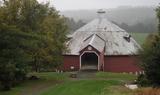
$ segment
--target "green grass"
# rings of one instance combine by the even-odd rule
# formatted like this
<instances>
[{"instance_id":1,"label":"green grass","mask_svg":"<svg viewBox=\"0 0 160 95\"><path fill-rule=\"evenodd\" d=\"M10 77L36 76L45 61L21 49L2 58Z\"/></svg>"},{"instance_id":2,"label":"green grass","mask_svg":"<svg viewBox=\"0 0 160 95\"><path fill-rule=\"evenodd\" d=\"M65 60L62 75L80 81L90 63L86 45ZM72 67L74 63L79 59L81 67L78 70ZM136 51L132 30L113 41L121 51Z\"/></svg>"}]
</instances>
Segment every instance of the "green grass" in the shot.
<instances>
[{"instance_id":1,"label":"green grass","mask_svg":"<svg viewBox=\"0 0 160 95\"><path fill-rule=\"evenodd\" d=\"M128 74L113 73L101 72L96 73L94 78L78 79L70 79L69 77L69 73L64 73L60 74L52 72L47 73L32 73L32 75L36 75L41 78L39 79L41 80L33 81L27 81L24 83L14 88L10 91L6 92L0 92L0 95L131 95L135 92L130 90L124 87L124 82L133 81L136 77L136 76Z\"/></svg>"},{"instance_id":2,"label":"green grass","mask_svg":"<svg viewBox=\"0 0 160 95\"><path fill-rule=\"evenodd\" d=\"M63 73L49 72L45 72L41 73L32 73L28 75L33 75L37 76L42 79L51 80L66 80L68 78L69 74L70 73Z\"/></svg>"},{"instance_id":3,"label":"green grass","mask_svg":"<svg viewBox=\"0 0 160 95\"><path fill-rule=\"evenodd\" d=\"M39 77L41 79L37 80L23 81L25 82L21 84L11 89L13 90L5 92L4 91L0 91L0 95L39 95L42 91L43 93L43 90L50 88L48 87L53 87L51 86L58 84L56 83L61 83L62 81L67 80L68 76L68 73L59 74L54 72L49 72L45 73L33 73L28 75L35 75Z\"/></svg>"},{"instance_id":4,"label":"green grass","mask_svg":"<svg viewBox=\"0 0 160 95\"><path fill-rule=\"evenodd\" d=\"M75 80L70 80L59 85L53 87L47 90L43 93L40 95L131 95L135 92L124 87L124 84L125 82L134 81L135 78L136 80L136 76L134 75L126 74L116 73L99 72L97 72L95 78L91 79Z\"/></svg>"},{"instance_id":5,"label":"green grass","mask_svg":"<svg viewBox=\"0 0 160 95\"><path fill-rule=\"evenodd\" d=\"M0 93L0 95L19 95L19 91L23 88L21 87L16 87L11 90L12 91L6 91L8 92L4 91L6 92L2 91Z\"/></svg>"},{"instance_id":6,"label":"green grass","mask_svg":"<svg viewBox=\"0 0 160 95\"><path fill-rule=\"evenodd\" d=\"M50 89L41 95L100 95L105 91L103 91L105 87L108 87L114 85L118 85L119 83L118 81L108 80L80 80L76 81L72 81L66 82L63 84L57 86Z\"/></svg>"},{"instance_id":7,"label":"green grass","mask_svg":"<svg viewBox=\"0 0 160 95\"><path fill-rule=\"evenodd\" d=\"M136 32L138 33L130 33L135 40L141 45L145 42L146 39L149 34L150 33L140 33Z\"/></svg>"},{"instance_id":8,"label":"green grass","mask_svg":"<svg viewBox=\"0 0 160 95\"><path fill-rule=\"evenodd\" d=\"M123 82L128 82L132 81L136 79L136 76L132 74L122 73L115 73L103 72L100 72L96 73L96 76L99 78L103 78L107 79L120 81Z\"/></svg>"}]
</instances>

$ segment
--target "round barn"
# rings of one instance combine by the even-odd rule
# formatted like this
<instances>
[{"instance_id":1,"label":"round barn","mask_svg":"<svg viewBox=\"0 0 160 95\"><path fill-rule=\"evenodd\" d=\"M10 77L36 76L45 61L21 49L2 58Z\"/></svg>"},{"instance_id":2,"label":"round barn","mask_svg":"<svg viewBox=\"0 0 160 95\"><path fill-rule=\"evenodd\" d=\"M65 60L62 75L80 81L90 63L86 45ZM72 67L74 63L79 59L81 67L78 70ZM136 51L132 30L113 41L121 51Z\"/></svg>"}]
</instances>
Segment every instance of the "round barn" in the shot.
<instances>
[{"instance_id":1,"label":"round barn","mask_svg":"<svg viewBox=\"0 0 160 95\"><path fill-rule=\"evenodd\" d=\"M111 72L117 72L136 73L141 71L141 70L138 66L138 59L137 61L138 50L142 48L140 46L132 37L132 36L123 29L122 29L110 21L105 18L104 19L105 11L101 10L97 11L99 17L90 22L74 32L69 38L69 41L66 43L69 50L65 53L63 54L64 58L63 70L66 71L77 70L93 70Z\"/></svg>"}]
</instances>

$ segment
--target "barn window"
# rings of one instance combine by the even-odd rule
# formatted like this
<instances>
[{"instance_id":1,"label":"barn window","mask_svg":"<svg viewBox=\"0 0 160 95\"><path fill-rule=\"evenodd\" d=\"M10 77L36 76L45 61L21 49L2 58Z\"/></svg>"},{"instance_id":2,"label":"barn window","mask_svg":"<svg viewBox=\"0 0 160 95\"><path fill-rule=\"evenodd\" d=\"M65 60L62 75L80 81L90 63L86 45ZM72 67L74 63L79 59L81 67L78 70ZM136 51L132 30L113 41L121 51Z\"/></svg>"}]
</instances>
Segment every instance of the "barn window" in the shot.
<instances>
[{"instance_id":1,"label":"barn window","mask_svg":"<svg viewBox=\"0 0 160 95\"><path fill-rule=\"evenodd\" d=\"M127 35L122 37L128 42L130 42L131 36L132 35Z\"/></svg>"}]
</instances>

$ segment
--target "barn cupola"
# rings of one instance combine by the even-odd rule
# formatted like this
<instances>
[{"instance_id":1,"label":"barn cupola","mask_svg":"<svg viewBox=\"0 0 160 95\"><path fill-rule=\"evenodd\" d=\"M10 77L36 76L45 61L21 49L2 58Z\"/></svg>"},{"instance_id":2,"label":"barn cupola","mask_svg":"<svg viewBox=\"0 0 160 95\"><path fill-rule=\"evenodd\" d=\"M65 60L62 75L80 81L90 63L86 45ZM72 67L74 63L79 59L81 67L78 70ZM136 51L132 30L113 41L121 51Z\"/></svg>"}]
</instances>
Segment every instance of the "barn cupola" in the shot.
<instances>
[{"instance_id":1,"label":"barn cupola","mask_svg":"<svg viewBox=\"0 0 160 95\"><path fill-rule=\"evenodd\" d=\"M103 26L103 24L102 23L104 19L106 19L105 16L106 15L106 11L102 9L100 9L97 11L97 15L98 15L98 25L97 25L97 29L99 31L103 30L106 31L107 30L107 26ZM102 27L103 26L103 27Z\"/></svg>"},{"instance_id":2,"label":"barn cupola","mask_svg":"<svg viewBox=\"0 0 160 95\"><path fill-rule=\"evenodd\" d=\"M99 9L97 12L99 19L101 19L105 18L105 15L106 11L102 9Z\"/></svg>"}]
</instances>

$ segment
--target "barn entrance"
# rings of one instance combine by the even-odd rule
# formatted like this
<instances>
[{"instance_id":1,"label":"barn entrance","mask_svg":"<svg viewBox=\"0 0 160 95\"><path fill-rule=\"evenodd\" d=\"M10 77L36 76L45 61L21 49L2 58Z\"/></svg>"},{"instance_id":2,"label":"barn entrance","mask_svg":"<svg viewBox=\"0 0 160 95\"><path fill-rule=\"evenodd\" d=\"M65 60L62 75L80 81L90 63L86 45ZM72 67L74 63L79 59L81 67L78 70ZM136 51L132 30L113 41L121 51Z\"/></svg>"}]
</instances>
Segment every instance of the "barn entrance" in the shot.
<instances>
[{"instance_id":1,"label":"barn entrance","mask_svg":"<svg viewBox=\"0 0 160 95\"><path fill-rule=\"evenodd\" d=\"M85 52L85 53L81 55L81 70L98 70L98 55L96 53L92 52Z\"/></svg>"}]
</instances>

